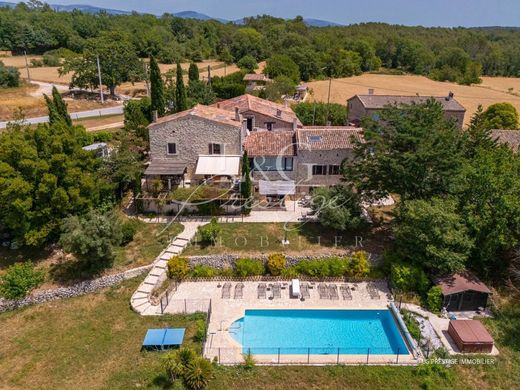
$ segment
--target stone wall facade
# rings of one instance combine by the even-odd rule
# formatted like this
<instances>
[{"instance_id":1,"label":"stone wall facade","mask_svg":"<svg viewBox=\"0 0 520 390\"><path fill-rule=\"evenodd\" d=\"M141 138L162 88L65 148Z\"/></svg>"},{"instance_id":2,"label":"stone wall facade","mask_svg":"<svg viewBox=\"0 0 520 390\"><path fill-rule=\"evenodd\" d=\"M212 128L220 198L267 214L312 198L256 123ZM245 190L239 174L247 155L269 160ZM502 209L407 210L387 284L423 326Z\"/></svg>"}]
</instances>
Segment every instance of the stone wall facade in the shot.
<instances>
[{"instance_id":1,"label":"stone wall facade","mask_svg":"<svg viewBox=\"0 0 520 390\"><path fill-rule=\"evenodd\" d=\"M253 122L252 127L257 128L267 129L267 123L272 123L272 130L276 131L277 130L286 130L293 129L293 122L284 121L280 118L277 118L252 111L241 111L242 119L247 120L247 118L253 118Z\"/></svg>"},{"instance_id":2,"label":"stone wall facade","mask_svg":"<svg viewBox=\"0 0 520 390\"><path fill-rule=\"evenodd\" d=\"M352 149L320 150L309 150L301 149L298 151L297 186L303 192L307 192L309 187L320 186L329 186L339 184L341 180L341 174L330 174L329 170L329 166L340 166L345 159L353 159L353 153ZM326 165L326 175L312 175L312 165Z\"/></svg>"}]
</instances>

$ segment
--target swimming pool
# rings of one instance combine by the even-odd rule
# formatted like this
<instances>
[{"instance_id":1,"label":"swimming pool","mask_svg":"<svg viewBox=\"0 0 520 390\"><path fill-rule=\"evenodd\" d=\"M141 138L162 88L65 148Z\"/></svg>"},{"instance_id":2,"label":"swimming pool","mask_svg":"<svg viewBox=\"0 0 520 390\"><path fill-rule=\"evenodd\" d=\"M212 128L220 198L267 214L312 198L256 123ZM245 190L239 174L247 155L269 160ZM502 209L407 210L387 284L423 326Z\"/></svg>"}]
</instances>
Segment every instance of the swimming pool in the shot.
<instances>
[{"instance_id":1,"label":"swimming pool","mask_svg":"<svg viewBox=\"0 0 520 390\"><path fill-rule=\"evenodd\" d=\"M262 354L277 354L288 355L311 354L347 354L358 355L363 354L380 355L395 354L404 355L409 353L405 343L389 310L245 310L245 316L236 321L230 326L229 332L234 339L243 346L243 353Z\"/></svg>"}]
</instances>

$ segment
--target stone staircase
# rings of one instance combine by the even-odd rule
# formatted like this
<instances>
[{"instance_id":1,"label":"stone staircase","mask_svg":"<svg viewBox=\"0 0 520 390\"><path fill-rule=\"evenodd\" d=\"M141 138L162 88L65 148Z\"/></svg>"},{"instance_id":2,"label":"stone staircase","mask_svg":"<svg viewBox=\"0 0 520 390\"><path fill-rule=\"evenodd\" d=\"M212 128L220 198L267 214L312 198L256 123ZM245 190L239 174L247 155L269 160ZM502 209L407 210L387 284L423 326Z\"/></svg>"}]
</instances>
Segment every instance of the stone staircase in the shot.
<instances>
[{"instance_id":1,"label":"stone staircase","mask_svg":"<svg viewBox=\"0 0 520 390\"><path fill-rule=\"evenodd\" d=\"M160 315L160 307L152 304L150 299L152 291L164 281L167 277L167 262L172 257L181 254L184 249L194 237L197 231L198 227L208 223L207 221L203 222L197 222L192 221L188 222L181 222L184 227L183 232L173 239L168 246L154 261L150 271L144 280L139 286L132 296L130 303L133 310L143 315Z\"/></svg>"}]
</instances>

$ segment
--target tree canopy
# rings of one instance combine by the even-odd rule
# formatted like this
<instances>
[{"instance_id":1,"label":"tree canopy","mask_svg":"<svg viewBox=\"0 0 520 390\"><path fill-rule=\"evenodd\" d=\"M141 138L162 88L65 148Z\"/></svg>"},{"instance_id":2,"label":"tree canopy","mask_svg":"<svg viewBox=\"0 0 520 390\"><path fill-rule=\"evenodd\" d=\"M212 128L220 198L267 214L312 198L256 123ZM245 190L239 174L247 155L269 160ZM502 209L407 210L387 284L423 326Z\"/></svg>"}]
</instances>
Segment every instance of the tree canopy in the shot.
<instances>
[{"instance_id":1,"label":"tree canopy","mask_svg":"<svg viewBox=\"0 0 520 390\"><path fill-rule=\"evenodd\" d=\"M483 113L485 126L488 129L518 129L518 125L519 118L518 113L515 107L510 103L505 102L503 103L496 103L489 106Z\"/></svg>"}]
</instances>

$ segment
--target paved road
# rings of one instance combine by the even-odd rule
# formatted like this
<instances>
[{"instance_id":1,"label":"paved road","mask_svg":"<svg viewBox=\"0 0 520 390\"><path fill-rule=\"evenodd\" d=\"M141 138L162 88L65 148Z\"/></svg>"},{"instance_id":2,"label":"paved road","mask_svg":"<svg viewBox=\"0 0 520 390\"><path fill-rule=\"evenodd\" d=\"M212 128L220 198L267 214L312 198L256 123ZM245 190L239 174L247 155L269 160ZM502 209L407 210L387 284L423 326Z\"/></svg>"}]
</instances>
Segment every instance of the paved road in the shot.
<instances>
[{"instance_id":1,"label":"paved road","mask_svg":"<svg viewBox=\"0 0 520 390\"><path fill-rule=\"evenodd\" d=\"M99 109L85 111L73 113L70 113L70 115L73 120L85 118L97 117L109 115L123 114L123 105L119 105L121 106L110 107ZM32 124L45 123L49 121L48 116L43 116L41 117L29 118L25 119L25 124ZM0 129L6 128L8 121L0 121Z\"/></svg>"}]
</instances>

